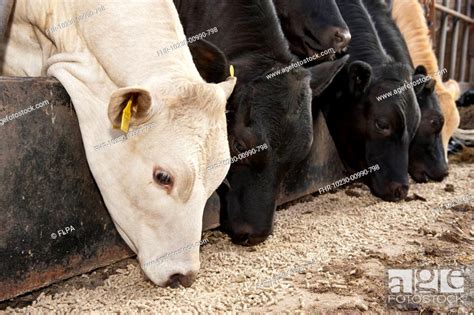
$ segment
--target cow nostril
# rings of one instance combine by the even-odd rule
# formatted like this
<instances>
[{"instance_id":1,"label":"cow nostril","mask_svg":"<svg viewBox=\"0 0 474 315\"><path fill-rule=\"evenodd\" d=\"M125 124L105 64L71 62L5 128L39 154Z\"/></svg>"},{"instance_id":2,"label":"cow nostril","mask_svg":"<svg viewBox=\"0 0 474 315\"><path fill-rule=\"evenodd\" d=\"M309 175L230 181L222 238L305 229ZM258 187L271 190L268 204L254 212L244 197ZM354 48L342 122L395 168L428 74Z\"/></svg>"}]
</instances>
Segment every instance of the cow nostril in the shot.
<instances>
[{"instance_id":1,"label":"cow nostril","mask_svg":"<svg viewBox=\"0 0 474 315\"><path fill-rule=\"evenodd\" d=\"M449 171L447 168L443 173L442 177L441 181L442 180L447 177L448 177L449 173Z\"/></svg>"},{"instance_id":2,"label":"cow nostril","mask_svg":"<svg viewBox=\"0 0 474 315\"><path fill-rule=\"evenodd\" d=\"M169 279L167 283L167 287L168 286L172 288L176 288L179 287L180 283L179 278L181 275L182 274L173 274Z\"/></svg>"},{"instance_id":3,"label":"cow nostril","mask_svg":"<svg viewBox=\"0 0 474 315\"><path fill-rule=\"evenodd\" d=\"M267 235L261 236L254 236L250 235L248 238L248 240L247 245L251 246L259 244L264 242L268 237Z\"/></svg>"},{"instance_id":4,"label":"cow nostril","mask_svg":"<svg viewBox=\"0 0 474 315\"><path fill-rule=\"evenodd\" d=\"M190 287L195 280L196 276L196 274L192 272L189 273L185 275L181 274L173 274L169 279L167 282L167 286L168 286L172 288L178 288L180 285L184 287Z\"/></svg>"},{"instance_id":5,"label":"cow nostril","mask_svg":"<svg viewBox=\"0 0 474 315\"><path fill-rule=\"evenodd\" d=\"M394 195L397 200L405 199L408 193L408 189L409 189L408 185L397 185L399 186L395 188Z\"/></svg>"},{"instance_id":6,"label":"cow nostril","mask_svg":"<svg viewBox=\"0 0 474 315\"><path fill-rule=\"evenodd\" d=\"M443 180L449 175L449 171L446 166L446 168L440 171L437 175L438 176L434 176L433 179L434 180L439 182Z\"/></svg>"},{"instance_id":7,"label":"cow nostril","mask_svg":"<svg viewBox=\"0 0 474 315\"><path fill-rule=\"evenodd\" d=\"M249 241L248 233L244 233L246 234L235 234L231 236L231 241L235 244L240 245L247 246Z\"/></svg>"},{"instance_id":8,"label":"cow nostril","mask_svg":"<svg viewBox=\"0 0 474 315\"><path fill-rule=\"evenodd\" d=\"M253 246L259 244L263 242L267 239L269 234L260 235L254 234L244 233L246 234L234 235L232 238L232 242L235 244L245 246Z\"/></svg>"},{"instance_id":9,"label":"cow nostril","mask_svg":"<svg viewBox=\"0 0 474 315\"><path fill-rule=\"evenodd\" d=\"M186 288L191 286L194 282L196 278L196 273L192 272L190 272L185 275L182 275L180 278L180 282L182 286Z\"/></svg>"},{"instance_id":10,"label":"cow nostril","mask_svg":"<svg viewBox=\"0 0 474 315\"><path fill-rule=\"evenodd\" d=\"M415 179L416 182L420 183L424 183L428 182L428 175L425 173L427 172L421 171L417 176Z\"/></svg>"}]
</instances>

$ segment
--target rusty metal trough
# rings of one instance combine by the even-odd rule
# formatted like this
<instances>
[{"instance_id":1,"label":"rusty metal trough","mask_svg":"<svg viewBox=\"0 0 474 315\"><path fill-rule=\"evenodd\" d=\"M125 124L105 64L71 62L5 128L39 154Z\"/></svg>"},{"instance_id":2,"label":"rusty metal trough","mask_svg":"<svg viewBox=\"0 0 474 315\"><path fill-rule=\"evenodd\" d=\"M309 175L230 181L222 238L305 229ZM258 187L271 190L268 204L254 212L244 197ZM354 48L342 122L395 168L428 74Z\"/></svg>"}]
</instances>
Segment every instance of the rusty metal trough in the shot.
<instances>
[{"instance_id":1,"label":"rusty metal trough","mask_svg":"<svg viewBox=\"0 0 474 315\"><path fill-rule=\"evenodd\" d=\"M0 119L46 100L49 104L1 126L0 173L1 188L0 193L0 302L19 295L118 261L133 255L116 231L88 167L77 119L69 96L57 80L50 78L20 78L0 77ZM323 186L342 176L342 167L323 118L320 114L315 120L315 138L311 156L285 180L278 204L284 203L314 192ZM217 228L219 220L219 199L215 193L208 202L203 220L205 229Z\"/></svg>"}]
</instances>

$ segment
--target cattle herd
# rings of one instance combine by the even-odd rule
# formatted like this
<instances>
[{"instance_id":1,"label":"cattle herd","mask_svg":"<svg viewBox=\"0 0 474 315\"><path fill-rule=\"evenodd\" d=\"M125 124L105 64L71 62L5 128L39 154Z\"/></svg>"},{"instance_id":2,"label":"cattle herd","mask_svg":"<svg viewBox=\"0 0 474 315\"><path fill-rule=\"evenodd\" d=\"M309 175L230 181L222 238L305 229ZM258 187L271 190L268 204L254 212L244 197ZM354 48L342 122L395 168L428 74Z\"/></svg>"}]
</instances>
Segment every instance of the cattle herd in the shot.
<instances>
[{"instance_id":1,"label":"cattle herd","mask_svg":"<svg viewBox=\"0 0 474 315\"><path fill-rule=\"evenodd\" d=\"M429 41L426 23L417 0L288 0L161 0L104 2L105 9L87 19L76 18L103 4L98 0L64 1L6 0L0 9L0 39L5 32L0 51L3 56L2 75L21 76L53 76L61 82L71 97L78 119L89 166L118 231L130 248L136 252L144 273L156 284L162 286L191 286L199 269L199 246L188 246L200 241L204 205L216 189L221 200L221 227L236 244L250 246L263 242L271 234L279 189L288 172L307 158L313 143L313 120L322 113L347 173L352 174L377 166L378 170L360 178L375 196L387 201L401 201L407 196L410 176L417 182L440 181L448 175L446 145L459 121L452 94L434 74L438 69ZM93 150L96 146L121 133L140 128L153 124L146 132L103 150ZM156 52L207 30L215 31L164 54ZM286 71L278 71L309 56L313 61ZM49 29L75 17L75 22L52 33ZM404 17L404 8L421 12L416 16ZM267 148L251 154L244 153L263 146ZM235 163L220 163L238 155ZM334 53L322 56L321 52L329 49ZM187 247L175 255L166 254ZM235 76L229 70L232 64ZM150 264L158 259L160 264Z\"/></svg>"}]
</instances>

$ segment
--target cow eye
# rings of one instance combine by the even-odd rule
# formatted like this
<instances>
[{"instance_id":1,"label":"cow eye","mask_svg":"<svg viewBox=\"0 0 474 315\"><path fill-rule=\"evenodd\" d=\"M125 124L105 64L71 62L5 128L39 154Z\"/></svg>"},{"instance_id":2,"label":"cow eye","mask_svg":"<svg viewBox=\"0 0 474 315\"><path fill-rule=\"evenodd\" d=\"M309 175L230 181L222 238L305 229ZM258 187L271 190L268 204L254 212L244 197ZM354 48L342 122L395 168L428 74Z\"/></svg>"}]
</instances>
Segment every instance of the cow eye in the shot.
<instances>
[{"instance_id":1,"label":"cow eye","mask_svg":"<svg viewBox=\"0 0 474 315\"><path fill-rule=\"evenodd\" d=\"M430 125L433 130L437 133L441 131L442 128L444 123L444 119L442 118L434 118L430 120Z\"/></svg>"},{"instance_id":2,"label":"cow eye","mask_svg":"<svg viewBox=\"0 0 474 315\"><path fill-rule=\"evenodd\" d=\"M379 120L376 120L375 123L375 127L379 130L385 132L389 130L390 128L390 126L387 122Z\"/></svg>"},{"instance_id":3,"label":"cow eye","mask_svg":"<svg viewBox=\"0 0 474 315\"><path fill-rule=\"evenodd\" d=\"M158 169L154 171L153 178L155 182L161 186L162 186L167 189L171 189L171 188L173 184L173 177L167 172L163 170L159 169Z\"/></svg>"}]
</instances>

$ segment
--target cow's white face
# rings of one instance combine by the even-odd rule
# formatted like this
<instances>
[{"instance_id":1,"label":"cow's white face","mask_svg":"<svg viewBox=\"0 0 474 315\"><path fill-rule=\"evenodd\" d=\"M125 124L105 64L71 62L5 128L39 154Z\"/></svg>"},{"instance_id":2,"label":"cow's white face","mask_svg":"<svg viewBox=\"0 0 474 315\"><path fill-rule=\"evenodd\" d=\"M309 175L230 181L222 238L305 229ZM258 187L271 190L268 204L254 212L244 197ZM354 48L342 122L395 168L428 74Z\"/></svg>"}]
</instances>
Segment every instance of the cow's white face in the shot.
<instances>
[{"instance_id":1,"label":"cow's white face","mask_svg":"<svg viewBox=\"0 0 474 315\"><path fill-rule=\"evenodd\" d=\"M137 254L143 271L157 285L173 285L172 281L183 275L178 281L185 286L190 285L200 266L199 255L199 243L201 236L203 211L206 201L224 179L228 170L228 166L223 166L207 171L208 166L230 157L228 143L225 111L226 101L235 86L235 79L231 78L219 84L193 83L179 84L171 94L171 89L126 88L116 91L112 96L109 106L109 117L114 125L120 125L122 111L131 95L135 95L135 110L131 122L131 130L145 126L152 125L147 130L121 143L114 144L96 153L102 163L95 163L94 168L101 168L99 184L105 202L122 237Z\"/></svg>"}]
</instances>

